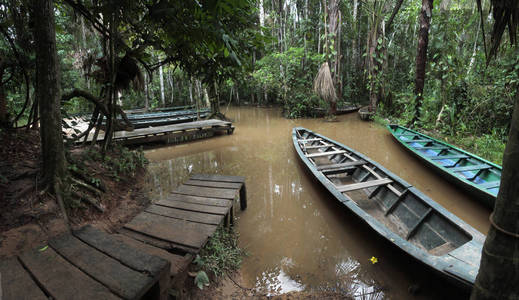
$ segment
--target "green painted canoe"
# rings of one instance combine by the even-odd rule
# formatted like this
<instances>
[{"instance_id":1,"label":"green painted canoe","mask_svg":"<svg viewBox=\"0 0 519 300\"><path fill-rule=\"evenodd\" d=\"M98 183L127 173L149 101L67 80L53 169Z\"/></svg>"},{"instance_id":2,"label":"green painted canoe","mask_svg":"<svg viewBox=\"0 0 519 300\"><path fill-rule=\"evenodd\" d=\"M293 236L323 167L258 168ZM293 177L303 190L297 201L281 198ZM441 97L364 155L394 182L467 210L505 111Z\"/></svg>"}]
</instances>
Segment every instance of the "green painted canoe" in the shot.
<instances>
[{"instance_id":1,"label":"green painted canoe","mask_svg":"<svg viewBox=\"0 0 519 300\"><path fill-rule=\"evenodd\" d=\"M480 264L482 248L485 236L411 185L363 154L324 136L301 127L295 127L292 132L292 138L295 149L301 159L315 177L331 194L335 199L361 219L377 233L408 254L454 282L470 288L474 283Z\"/></svg>"},{"instance_id":2,"label":"green painted canoe","mask_svg":"<svg viewBox=\"0 0 519 300\"><path fill-rule=\"evenodd\" d=\"M501 166L490 162L473 154L413 130L397 125L388 125L387 128L395 138L399 142L415 154L422 160L442 174L446 174L446 179L459 186L488 207L493 208L499 189L501 174Z\"/></svg>"}]
</instances>

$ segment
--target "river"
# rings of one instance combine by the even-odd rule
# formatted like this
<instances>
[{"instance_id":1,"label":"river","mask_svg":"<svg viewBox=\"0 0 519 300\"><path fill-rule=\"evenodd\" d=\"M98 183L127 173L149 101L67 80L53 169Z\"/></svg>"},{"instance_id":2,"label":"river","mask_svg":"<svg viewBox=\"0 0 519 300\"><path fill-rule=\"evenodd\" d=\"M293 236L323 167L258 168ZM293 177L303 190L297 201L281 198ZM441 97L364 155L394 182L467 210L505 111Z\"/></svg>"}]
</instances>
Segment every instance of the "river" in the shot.
<instances>
[{"instance_id":1,"label":"river","mask_svg":"<svg viewBox=\"0 0 519 300\"><path fill-rule=\"evenodd\" d=\"M157 148L145 151L148 159L153 198L159 198L173 190L193 173L214 173L245 176L248 196L248 210L239 213L236 228L240 236L240 245L248 250L249 256L244 259L241 272L244 285L275 294L292 291L315 290L349 291L350 295L360 299L456 299L467 297L461 290L447 283L425 266L413 260L391 244L372 232L369 227L339 204L306 169L293 148L291 133L293 127L302 126L335 140L363 153L413 185L485 235L489 227L488 216L490 211L427 168L396 142L385 128L377 124L360 121L356 113L340 116L337 122L326 122L321 119L284 119L279 108L230 108L225 114L234 120L236 129L233 135L225 135L178 145ZM375 256L379 261L375 265L369 260ZM409 290L418 290L412 296Z\"/></svg>"}]
</instances>

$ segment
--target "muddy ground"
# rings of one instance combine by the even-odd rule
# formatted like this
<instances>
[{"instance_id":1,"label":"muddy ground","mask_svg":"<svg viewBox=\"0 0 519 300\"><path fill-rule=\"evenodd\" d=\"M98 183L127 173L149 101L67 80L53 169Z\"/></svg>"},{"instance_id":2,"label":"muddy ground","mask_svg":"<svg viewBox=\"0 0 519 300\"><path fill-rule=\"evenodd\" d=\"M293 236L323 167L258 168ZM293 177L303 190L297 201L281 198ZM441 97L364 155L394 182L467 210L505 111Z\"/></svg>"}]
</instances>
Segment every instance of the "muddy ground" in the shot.
<instances>
[{"instance_id":1,"label":"muddy ground","mask_svg":"<svg viewBox=\"0 0 519 300\"><path fill-rule=\"evenodd\" d=\"M39 135L37 131L30 131L21 130L9 132L0 132L0 209L0 257L12 256L29 249L44 245L48 239L67 230L60 210L54 197L45 190L41 183L42 174L41 165ZM97 201L104 213L83 201L74 203L68 210L71 228L75 229L87 224L93 224L97 227L112 231L129 220L146 206L149 202L145 188L146 180L143 176L134 177L130 175L119 174L115 177L106 167L105 163L86 161L82 168L87 168L81 172L101 181L106 191L100 195L90 194L91 198ZM68 154L73 160L82 153L82 149L72 149ZM145 170L139 170L134 174L143 174Z\"/></svg>"}]
</instances>

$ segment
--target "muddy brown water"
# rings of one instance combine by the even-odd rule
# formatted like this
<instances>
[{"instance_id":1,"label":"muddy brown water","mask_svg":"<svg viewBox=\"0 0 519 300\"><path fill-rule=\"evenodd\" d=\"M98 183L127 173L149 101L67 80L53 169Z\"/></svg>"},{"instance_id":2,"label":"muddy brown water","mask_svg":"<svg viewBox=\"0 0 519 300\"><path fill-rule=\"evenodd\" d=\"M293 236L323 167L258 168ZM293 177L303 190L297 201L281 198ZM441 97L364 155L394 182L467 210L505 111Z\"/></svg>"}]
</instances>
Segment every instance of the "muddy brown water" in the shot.
<instances>
[{"instance_id":1,"label":"muddy brown water","mask_svg":"<svg viewBox=\"0 0 519 300\"><path fill-rule=\"evenodd\" d=\"M396 142L385 128L377 124L360 121L356 113L339 116L339 122L326 122L321 119L285 119L278 108L230 108L226 114L236 122L234 135L225 135L184 144L147 150L146 155L150 162L150 180L153 198L159 198L173 190L193 173L215 173L246 176L248 207L246 211L239 213L236 228L240 235L240 245L246 248L249 254L243 261L241 272L244 285L272 294L303 290L326 290L346 292L360 299L460 299L469 297L463 290L450 284L379 236L354 215L342 207L312 176L300 160L293 148L291 133L293 127L302 126L340 142L365 154L416 187L481 232L487 233L489 210L468 197L460 190L427 168ZM375 256L378 261L375 265L369 260Z\"/></svg>"}]
</instances>

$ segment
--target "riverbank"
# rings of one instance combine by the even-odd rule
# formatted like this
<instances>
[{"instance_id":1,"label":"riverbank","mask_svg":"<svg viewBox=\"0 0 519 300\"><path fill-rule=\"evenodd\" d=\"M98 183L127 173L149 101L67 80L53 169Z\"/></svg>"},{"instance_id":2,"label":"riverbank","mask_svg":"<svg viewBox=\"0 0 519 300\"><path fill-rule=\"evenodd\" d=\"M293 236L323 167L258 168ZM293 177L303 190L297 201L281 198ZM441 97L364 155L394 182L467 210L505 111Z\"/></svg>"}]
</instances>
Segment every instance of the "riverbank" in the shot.
<instances>
[{"instance_id":1,"label":"riverbank","mask_svg":"<svg viewBox=\"0 0 519 300\"><path fill-rule=\"evenodd\" d=\"M18 130L10 132L1 132L0 140L2 144L0 151L0 257L9 257L29 249L46 244L47 240L68 230L53 196L41 189L38 180L41 176L41 168L39 136L37 131ZM88 152L86 148L73 148L67 155L70 172L80 172L88 175L91 184L98 187L96 192L82 192L83 196L95 201L97 207L73 197L73 192L80 189L72 187L67 210L72 230L88 224L111 231L128 221L149 203L145 176L146 170L140 162L130 162L129 151L119 149L109 154L103 159L99 154L98 148Z\"/></svg>"}]
</instances>

